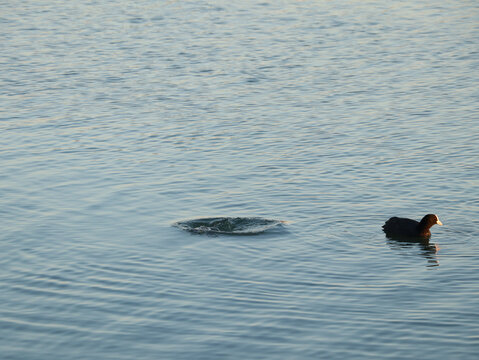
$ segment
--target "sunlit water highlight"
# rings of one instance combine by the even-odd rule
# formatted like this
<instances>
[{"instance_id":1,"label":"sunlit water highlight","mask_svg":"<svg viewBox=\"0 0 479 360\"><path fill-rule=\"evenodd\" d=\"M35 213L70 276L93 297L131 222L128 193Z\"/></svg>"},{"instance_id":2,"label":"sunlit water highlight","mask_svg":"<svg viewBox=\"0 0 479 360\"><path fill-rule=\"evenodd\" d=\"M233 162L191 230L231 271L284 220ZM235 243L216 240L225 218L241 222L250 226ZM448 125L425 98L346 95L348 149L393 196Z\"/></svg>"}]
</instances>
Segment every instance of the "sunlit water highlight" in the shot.
<instances>
[{"instance_id":1,"label":"sunlit water highlight","mask_svg":"<svg viewBox=\"0 0 479 360\"><path fill-rule=\"evenodd\" d=\"M476 359L479 352L479 218L477 189L479 184L478 59L478 5L473 1L328 2L298 1L268 2L142 1L25 1L0 3L0 214L0 354L2 359L391 359ZM215 217L276 219L288 222L254 236L191 234L171 225L178 221ZM426 213L437 213L445 226L433 228L429 244L396 241L386 238L380 227L391 215L419 219Z\"/></svg>"}]
</instances>

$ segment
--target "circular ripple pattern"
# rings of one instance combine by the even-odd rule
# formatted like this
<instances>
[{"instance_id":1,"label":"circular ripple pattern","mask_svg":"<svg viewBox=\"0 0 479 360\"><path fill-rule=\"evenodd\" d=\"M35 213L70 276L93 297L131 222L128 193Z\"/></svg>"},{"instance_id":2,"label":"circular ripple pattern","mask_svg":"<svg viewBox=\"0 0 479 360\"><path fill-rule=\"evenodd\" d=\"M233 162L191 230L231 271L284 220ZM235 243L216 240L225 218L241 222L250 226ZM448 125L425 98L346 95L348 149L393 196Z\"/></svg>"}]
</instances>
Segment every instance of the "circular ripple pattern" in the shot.
<instances>
[{"instance_id":1,"label":"circular ripple pattern","mask_svg":"<svg viewBox=\"0 0 479 360\"><path fill-rule=\"evenodd\" d=\"M243 235L256 235L272 229L281 225L284 222L277 220L272 220L255 217L217 217L215 218L205 218L190 220L176 222L174 226L186 231L199 234L203 233L212 234Z\"/></svg>"},{"instance_id":2,"label":"circular ripple pattern","mask_svg":"<svg viewBox=\"0 0 479 360\"><path fill-rule=\"evenodd\" d=\"M425 0L371 1L172 0L98 1L25 0L0 2L0 360L241 360L326 359L383 360L387 359L476 360L479 353L479 240L478 1ZM212 215L288 220L288 226L277 225L258 236L195 236L171 226L174 221ZM446 225L434 229L429 245L387 239L380 226L391 216L418 218L435 212ZM227 222L214 226L227 231Z\"/></svg>"}]
</instances>

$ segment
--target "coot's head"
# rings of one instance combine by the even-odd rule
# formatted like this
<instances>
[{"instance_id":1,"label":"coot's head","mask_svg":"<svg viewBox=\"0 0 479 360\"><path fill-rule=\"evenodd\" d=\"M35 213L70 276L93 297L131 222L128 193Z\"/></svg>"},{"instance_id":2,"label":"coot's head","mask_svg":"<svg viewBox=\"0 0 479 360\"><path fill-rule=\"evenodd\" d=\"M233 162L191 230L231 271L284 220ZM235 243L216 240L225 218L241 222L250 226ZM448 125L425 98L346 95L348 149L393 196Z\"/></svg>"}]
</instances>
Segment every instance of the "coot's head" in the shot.
<instances>
[{"instance_id":1,"label":"coot's head","mask_svg":"<svg viewBox=\"0 0 479 360\"><path fill-rule=\"evenodd\" d=\"M429 215L425 215L420 222L420 226L425 229L429 229L431 227L436 224L441 226L443 225L441 221L438 219L437 215L433 214L427 214Z\"/></svg>"}]
</instances>

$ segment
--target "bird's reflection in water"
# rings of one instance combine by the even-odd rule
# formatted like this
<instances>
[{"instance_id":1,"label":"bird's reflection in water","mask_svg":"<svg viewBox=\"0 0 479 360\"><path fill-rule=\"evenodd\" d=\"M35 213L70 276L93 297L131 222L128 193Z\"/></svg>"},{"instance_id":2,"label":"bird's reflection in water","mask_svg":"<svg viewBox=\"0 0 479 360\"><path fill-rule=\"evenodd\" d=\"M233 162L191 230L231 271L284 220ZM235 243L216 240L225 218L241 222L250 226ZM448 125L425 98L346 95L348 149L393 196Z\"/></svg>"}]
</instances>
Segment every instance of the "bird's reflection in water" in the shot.
<instances>
[{"instance_id":1,"label":"bird's reflection in water","mask_svg":"<svg viewBox=\"0 0 479 360\"><path fill-rule=\"evenodd\" d=\"M438 245L429 241L429 239L408 239L388 236L387 239L389 246L393 249L403 251L414 250L419 249L419 255L423 256L427 261L426 267L435 267L439 266L439 262L437 258L437 254L440 249Z\"/></svg>"}]
</instances>

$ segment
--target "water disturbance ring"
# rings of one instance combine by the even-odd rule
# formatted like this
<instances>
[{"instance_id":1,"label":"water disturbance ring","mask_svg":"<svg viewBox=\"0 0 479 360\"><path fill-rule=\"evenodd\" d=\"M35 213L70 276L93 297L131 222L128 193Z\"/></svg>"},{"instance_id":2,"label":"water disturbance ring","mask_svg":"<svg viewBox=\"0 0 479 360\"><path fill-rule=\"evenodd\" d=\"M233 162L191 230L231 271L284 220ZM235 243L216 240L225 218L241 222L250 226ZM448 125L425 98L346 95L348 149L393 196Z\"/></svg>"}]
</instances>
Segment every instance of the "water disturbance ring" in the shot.
<instances>
[{"instance_id":1,"label":"water disturbance ring","mask_svg":"<svg viewBox=\"0 0 479 360\"><path fill-rule=\"evenodd\" d=\"M216 234L239 235L256 235L283 225L284 221L270 219L266 219L258 217L214 217L210 218L203 218L190 220L178 221L172 225L181 229L192 233L203 234Z\"/></svg>"}]
</instances>

